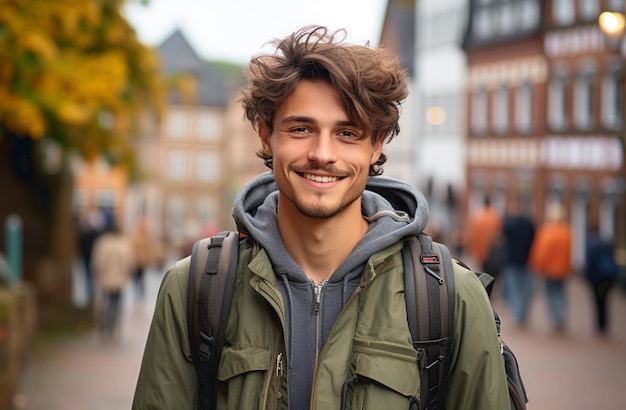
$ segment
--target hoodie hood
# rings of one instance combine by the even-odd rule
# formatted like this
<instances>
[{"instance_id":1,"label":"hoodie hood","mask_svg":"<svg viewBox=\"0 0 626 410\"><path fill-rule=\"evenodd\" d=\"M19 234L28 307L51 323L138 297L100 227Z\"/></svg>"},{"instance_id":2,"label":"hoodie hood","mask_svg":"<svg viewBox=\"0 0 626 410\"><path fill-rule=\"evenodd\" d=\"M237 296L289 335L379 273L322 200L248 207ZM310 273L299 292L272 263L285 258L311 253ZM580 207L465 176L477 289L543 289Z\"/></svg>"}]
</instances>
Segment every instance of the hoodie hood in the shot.
<instances>
[{"instance_id":1,"label":"hoodie hood","mask_svg":"<svg viewBox=\"0 0 626 410\"><path fill-rule=\"evenodd\" d=\"M356 265L362 264L373 254L394 244L400 240L414 236L421 232L427 224L429 215L427 202L421 192L408 183L395 179L378 176L369 178L362 196L362 208L364 217L370 224L370 228L351 254L335 273L330 281L339 280L342 275L354 269ZM278 190L272 172L267 172L253 179L240 190L234 202L233 216L239 231L253 237L268 253L276 271L280 271L292 273L301 271L299 267L289 256L283 246L277 226L277 212ZM304 279L301 275L297 274L293 279Z\"/></svg>"}]
</instances>

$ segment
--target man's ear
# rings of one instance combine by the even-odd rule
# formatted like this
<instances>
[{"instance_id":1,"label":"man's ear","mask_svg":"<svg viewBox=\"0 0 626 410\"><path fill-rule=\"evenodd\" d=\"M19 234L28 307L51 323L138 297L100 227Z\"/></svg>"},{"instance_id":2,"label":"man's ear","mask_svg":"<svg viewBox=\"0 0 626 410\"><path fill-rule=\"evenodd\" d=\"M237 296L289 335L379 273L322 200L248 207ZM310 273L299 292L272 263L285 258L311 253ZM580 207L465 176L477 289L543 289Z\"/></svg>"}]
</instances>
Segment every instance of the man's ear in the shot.
<instances>
[{"instance_id":1,"label":"man's ear","mask_svg":"<svg viewBox=\"0 0 626 410\"><path fill-rule=\"evenodd\" d=\"M373 144L373 149L371 157L370 164L371 165L375 164L379 159L382 153L383 149L384 139L384 135L381 135Z\"/></svg>"},{"instance_id":2,"label":"man's ear","mask_svg":"<svg viewBox=\"0 0 626 410\"><path fill-rule=\"evenodd\" d=\"M263 152L269 155L272 155L270 140L271 133L269 128L264 120L259 120L257 124L258 129L258 133L261 143L262 149L263 147Z\"/></svg>"}]
</instances>

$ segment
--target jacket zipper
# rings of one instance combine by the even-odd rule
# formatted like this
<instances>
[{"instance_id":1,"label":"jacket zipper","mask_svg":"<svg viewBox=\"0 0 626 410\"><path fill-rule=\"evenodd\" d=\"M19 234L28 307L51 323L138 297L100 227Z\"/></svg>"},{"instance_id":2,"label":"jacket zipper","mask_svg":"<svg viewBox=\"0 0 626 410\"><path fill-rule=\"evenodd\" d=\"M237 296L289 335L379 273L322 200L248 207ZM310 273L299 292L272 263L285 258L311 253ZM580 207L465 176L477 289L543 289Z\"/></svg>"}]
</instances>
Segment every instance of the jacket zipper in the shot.
<instances>
[{"instance_id":1,"label":"jacket zipper","mask_svg":"<svg viewBox=\"0 0 626 410\"><path fill-rule=\"evenodd\" d=\"M276 363L276 376L279 378L283 376L284 368L283 353L281 352L277 354Z\"/></svg>"}]
</instances>

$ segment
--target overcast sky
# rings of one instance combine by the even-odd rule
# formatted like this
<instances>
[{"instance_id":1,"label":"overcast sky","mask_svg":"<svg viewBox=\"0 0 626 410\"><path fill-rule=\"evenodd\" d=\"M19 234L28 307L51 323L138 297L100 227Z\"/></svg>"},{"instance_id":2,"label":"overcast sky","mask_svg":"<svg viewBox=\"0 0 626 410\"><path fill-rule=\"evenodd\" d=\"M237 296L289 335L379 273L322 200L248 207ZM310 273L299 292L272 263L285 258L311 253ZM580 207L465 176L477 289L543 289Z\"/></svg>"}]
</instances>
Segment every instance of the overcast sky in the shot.
<instances>
[{"instance_id":1,"label":"overcast sky","mask_svg":"<svg viewBox=\"0 0 626 410\"><path fill-rule=\"evenodd\" d=\"M204 59L224 60L244 64L248 62L251 56L260 52L274 50L262 46L268 41L277 37L281 38L306 25L313 24L325 25L331 29L345 28L348 33L348 42L363 44L367 41L376 46L380 36L387 0L187 0L150 0L149 6L141 6L138 0L129 0L125 8L125 16L135 28L141 41L151 46L156 46L169 36L176 28L180 28L199 56Z\"/></svg>"}]
</instances>

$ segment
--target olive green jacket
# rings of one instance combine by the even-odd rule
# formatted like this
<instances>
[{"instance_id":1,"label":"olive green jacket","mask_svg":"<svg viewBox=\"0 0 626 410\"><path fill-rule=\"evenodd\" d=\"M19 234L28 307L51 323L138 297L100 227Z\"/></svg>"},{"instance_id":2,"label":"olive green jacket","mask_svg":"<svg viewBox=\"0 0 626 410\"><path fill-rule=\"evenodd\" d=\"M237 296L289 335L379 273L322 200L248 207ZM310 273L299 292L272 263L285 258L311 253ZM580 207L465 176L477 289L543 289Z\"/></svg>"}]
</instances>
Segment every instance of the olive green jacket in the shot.
<instances>
[{"instance_id":1,"label":"olive green jacket","mask_svg":"<svg viewBox=\"0 0 626 410\"><path fill-rule=\"evenodd\" d=\"M342 385L347 384L345 409L408 409L410 396L419 396L420 380L417 364L417 354L411 343L404 298L404 282L401 249L403 244L399 243L371 256L363 272L360 285L343 308L321 352L315 375L310 409L340 409ZM266 252L255 246L242 249L231 310L226 329L226 341L218 370L219 386L218 409L288 409L288 395L286 358L285 323L282 297L276 286L276 276ZM455 264L456 297L454 343L447 408L463 410L501 410L510 408L505 372L491 308L486 292L474 274ZM144 354L132 408L138 410L161 409L196 409L197 381L188 343L186 315L188 271L190 258L178 262L166 273L161 286ZM369 382L345 383L356 376Z\"/></svg>"}]
</instances>

